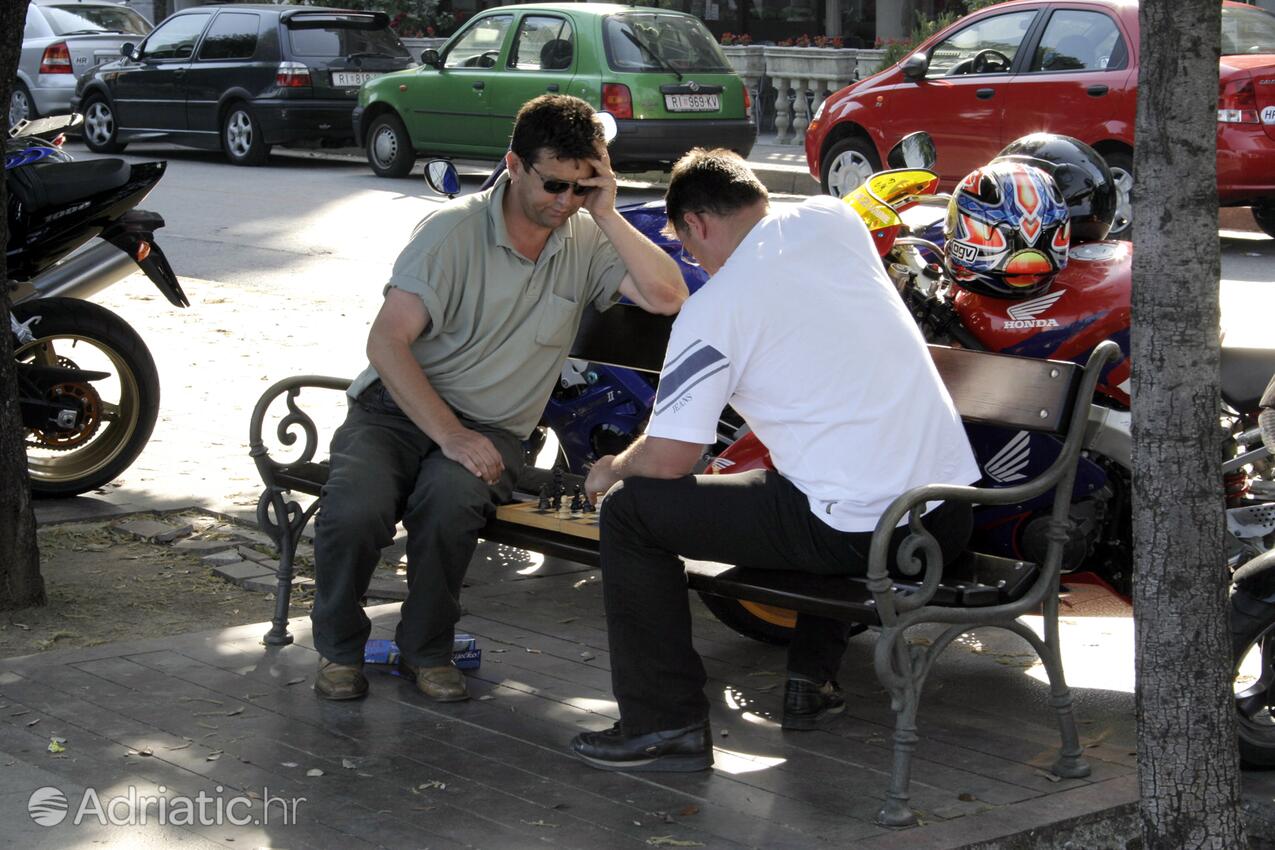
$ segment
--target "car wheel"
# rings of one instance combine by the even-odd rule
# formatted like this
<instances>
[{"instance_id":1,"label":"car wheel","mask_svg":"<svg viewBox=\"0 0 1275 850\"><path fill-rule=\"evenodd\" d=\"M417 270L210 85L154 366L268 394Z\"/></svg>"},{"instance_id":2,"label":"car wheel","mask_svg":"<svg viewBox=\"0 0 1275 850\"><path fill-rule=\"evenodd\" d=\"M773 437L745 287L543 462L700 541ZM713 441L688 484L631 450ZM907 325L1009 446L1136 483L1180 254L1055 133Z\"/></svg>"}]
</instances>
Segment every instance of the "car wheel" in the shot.
<instances>
[{"instance_id":1,"label":"car wheel","mask_svg":"<svg viewBox=\"0 0 1275 850\"><path fill-rule=\"evenodd\" d=\"M1252 214L1258 226L1269 236L1275 238L1275 201L1266 201L1252 205Z\"/></svg>"},{"instance_id":2,"label":"car wheel","mask_svg":"<svg viewBox=\"0 0 1275 850\"><path fill-rule=\"evenodd\" d=\"M8 128L12 128L22 120L33 120L39 116L30 92L22 81L16 81L12 90L9 108Z\"/></svg>"},{"instance_id":3,"label":"car wheel","mask_svg":"<svg viewBox=\"0 0 1275 850\"><path fill-rule=\"evenodd\" d=\"M243 104L235 104L227 111L222 128L222 144L224 152L231 163L244 166L258 166L267 163L271 147L266 144L259 124L249 108Z\"/></svg>"},{"instance_id":4,"label":"car wheel","mask_svg":"<svg viewBox=\"0 0 1275 850\"><path fill-rule=\"evenodd\" d=\"M89 97L84 107L83 139L87 147L94 152L112 154L124 151L125 145L117 142L117 126L113 108L106 98L99 94Z\"/></svg>"},{"instance_id":5,"label":"car wheel","mask_svg":"<svg viewBox=\"0 0 1275 850\"><path fill-rule=\"evenodd\" d=\"M1132 155L1121 150L1103 155L1111 171L1118 193L1118 199L1116 212L1108 238L1127 241L1132 239L1133 168Z\"/></svg>"},{"instance_id":6,"label":"car wheel","mask_svg":"<svg viewBox=\"0 0 1275 850\"><path fill-rule=\"evenodd\" d=\"M879 158L871 143L865 139L854 137L839 142L830 149L823 160L821 185L824 193L838 197L842 197L859 186L881 167Z\"/></svg>"},{"instance_id":7,"label":"car wheel","mask_svg":"<svg viewBox=\"0 0 1275 850\"><path fill-rule=\"evenodd\" d=\"M366 147L367 158L372 169L378 176L401 178L409 175L415 160L415 153L404 125L400 118L394 113L384 113L373 121L368 131Z\"/></svg>"}]
</instances>

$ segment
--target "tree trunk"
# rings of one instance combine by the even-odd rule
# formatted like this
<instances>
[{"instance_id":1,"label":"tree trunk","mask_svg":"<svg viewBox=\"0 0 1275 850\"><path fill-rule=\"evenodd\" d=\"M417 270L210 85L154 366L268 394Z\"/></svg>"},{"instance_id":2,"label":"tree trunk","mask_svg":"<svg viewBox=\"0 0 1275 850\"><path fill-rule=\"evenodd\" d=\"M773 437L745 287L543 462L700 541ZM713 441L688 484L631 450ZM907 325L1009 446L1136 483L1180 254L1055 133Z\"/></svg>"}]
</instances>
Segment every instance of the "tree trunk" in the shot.
<instances>
[{"instance_id":1,"label":"tree trunk","mask_svg":"<svg viewBox=\"0 0 1275 850\"><path fill-rule=\"evenodd\" d=\"M1133 370L1134 602L1136 633L1138 764L1143 838L1147 849L1214 848L1229 850L1246 846L1242 817L1231 670L1219 419L1219 256L1215 151L1220 14L1218 0L1141 0L1141 52L1136 125L1132 355Z\"/></svg>"},{"instance_id":2,"label":"tree trunk","mask_svg":"<svg viewBox=\"0 0 1275 850\"><path fill-rule=\"evenodd\" d=\"M39 568L39 560L24 444L25 430L21 427L13 353L13 336L9 329L9 293L5 255L0 251L0 312L5 326L0 330L0 611L45 604L45 591ZM6 131L9 100L17 66L27 4L14 0L0 1L0 101ZM8 243L7 218L0 218L0 246ZM0 173L0 210L7 210L4 176Z\"/></svg>"}]
</instances>

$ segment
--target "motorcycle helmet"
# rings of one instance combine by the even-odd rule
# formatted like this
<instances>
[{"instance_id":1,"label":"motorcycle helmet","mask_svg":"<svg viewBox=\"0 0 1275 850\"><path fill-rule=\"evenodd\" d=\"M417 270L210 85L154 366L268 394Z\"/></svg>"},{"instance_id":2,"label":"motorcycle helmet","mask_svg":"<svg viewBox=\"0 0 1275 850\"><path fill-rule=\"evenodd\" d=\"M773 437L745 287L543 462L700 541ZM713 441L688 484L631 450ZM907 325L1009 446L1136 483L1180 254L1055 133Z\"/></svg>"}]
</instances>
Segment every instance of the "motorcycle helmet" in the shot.
<instances>
[{"instance_id":1,"label":"motorcycle helmet","mask_svg":"<svg viewBox=\"0 0 1275 850\"><path fill-rule=\"evenodd\" d=\"M1067 263L1070 238L1068 208L1056 183L1044 170L1018 162L998 161L978 169L960 181L950 200L944 227L944 253L955 283L971 291L1000 298L1023 298L1042 292Z\"/></svg>"},{"instance_id":2,"label":"motorcycle helmet","mask_svg":"<svg viewBox=\"0 0 1275 850\"><path fill-rule=\"evenodd\" d=\"M1041 132L1019 138L1004 148L993 161L1008 160L1035 166L1049 173L1057 184L1070 210L1072 243L1100 241L1106 238L1112 226L1119 200L1119 191L1104 158L1088 145L1070 136Z\"/></svg>"}]
</instances>

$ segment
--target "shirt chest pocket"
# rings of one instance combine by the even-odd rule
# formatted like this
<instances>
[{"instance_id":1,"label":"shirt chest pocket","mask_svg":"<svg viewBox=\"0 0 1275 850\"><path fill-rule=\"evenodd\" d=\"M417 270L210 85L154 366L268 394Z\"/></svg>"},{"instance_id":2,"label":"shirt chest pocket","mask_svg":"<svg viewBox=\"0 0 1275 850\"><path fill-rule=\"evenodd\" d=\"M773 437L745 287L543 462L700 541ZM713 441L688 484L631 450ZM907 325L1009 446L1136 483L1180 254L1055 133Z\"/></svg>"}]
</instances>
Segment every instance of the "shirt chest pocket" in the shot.
<instances>
[{"instance_id":1,"label":"shirt chest pocket","mask_svg":"<svg viewBox=\"0 0 1275 850\"><path fill-rule=\"evenodd\" d=\"M535 341L543 346L564 347L571 343L574 335L576 317L578 309L578 303L551 293L540 307Z\"/></svg>"}]
</instances>

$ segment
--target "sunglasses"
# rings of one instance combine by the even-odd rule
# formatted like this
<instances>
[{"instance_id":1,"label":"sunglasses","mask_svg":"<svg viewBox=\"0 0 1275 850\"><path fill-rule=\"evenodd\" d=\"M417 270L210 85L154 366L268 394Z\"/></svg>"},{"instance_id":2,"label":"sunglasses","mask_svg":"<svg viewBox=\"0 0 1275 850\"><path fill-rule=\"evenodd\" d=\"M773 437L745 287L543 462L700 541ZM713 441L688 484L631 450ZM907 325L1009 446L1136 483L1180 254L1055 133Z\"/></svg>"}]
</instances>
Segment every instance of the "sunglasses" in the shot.
<instances>
[{"instance_id":1,"label":"sunglasses","mask_svg":"<svg viewBox=\"0 0 1275 850\"><path fill-rule=\"evenodd\" d=\"M547 178L536 169L535 165L524 160L524 162L541 180L544 191L552 195L558 195L570 189L576 197L583 197L592 192L596 187L582 185L576 182Z\"/></svg>"}]
</instances>

